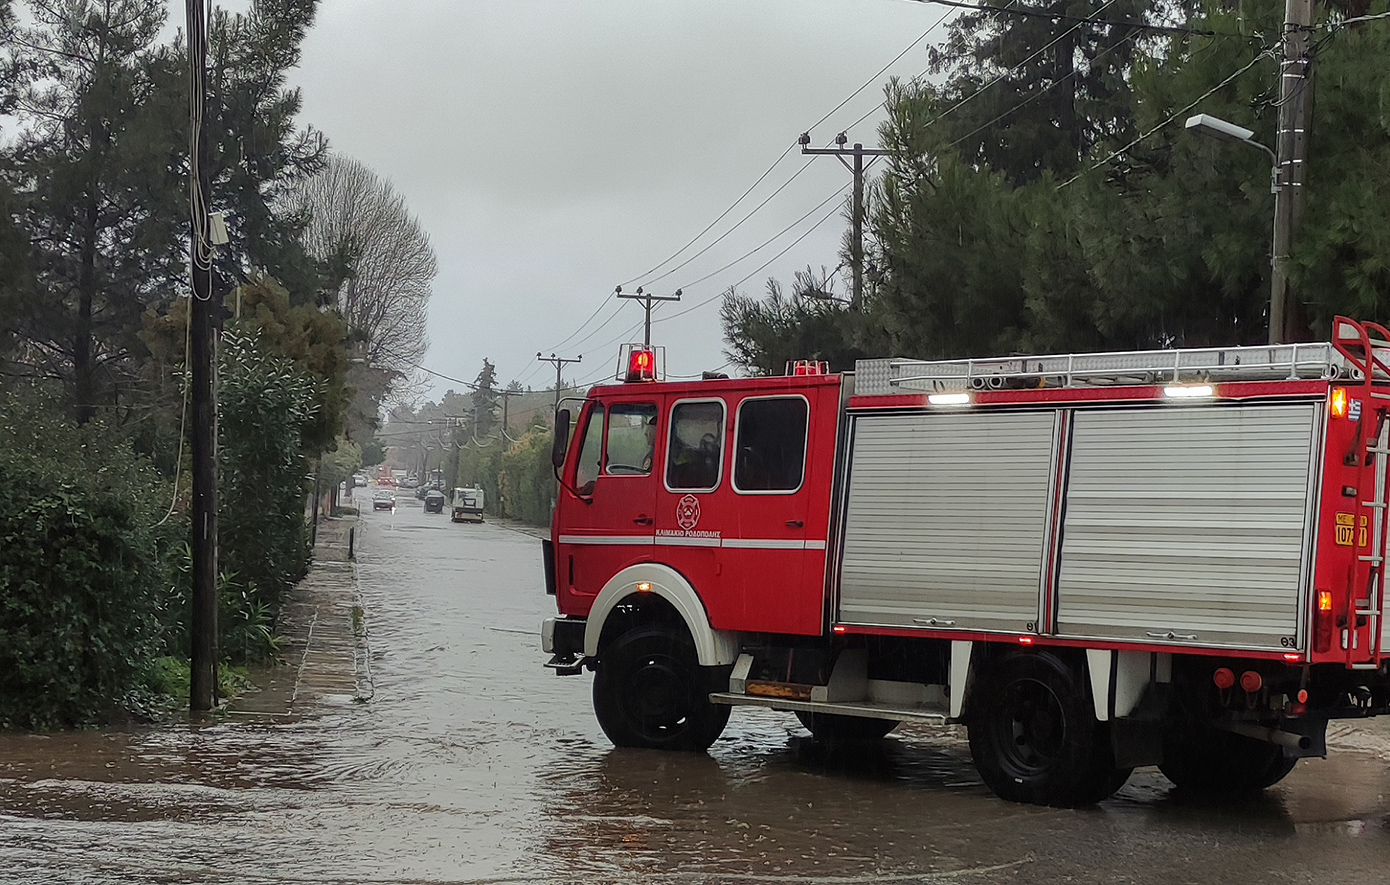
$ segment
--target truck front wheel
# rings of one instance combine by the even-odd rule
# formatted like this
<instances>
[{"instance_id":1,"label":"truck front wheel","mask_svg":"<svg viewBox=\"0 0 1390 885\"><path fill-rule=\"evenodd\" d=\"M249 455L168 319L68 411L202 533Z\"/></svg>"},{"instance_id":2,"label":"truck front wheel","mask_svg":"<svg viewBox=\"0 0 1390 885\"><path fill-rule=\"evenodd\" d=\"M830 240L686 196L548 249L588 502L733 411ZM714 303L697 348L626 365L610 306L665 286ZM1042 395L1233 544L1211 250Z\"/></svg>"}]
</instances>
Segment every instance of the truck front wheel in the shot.
<instances>
[{"instance_id":1,"label":"truck front wheel","mask_svg":"<svg viewBox=\"0 0 1390 885\"><path fill-rule=\"evenodd\" d=\"M1051 806L1087 805L1108 797L1126 781L1129 771L1115 767L1107 731L1096 721L1081 671L1050 652L1012 654L996 661L988 670L982 685L976 690L968 726L970 751L985 784L1002 799Z\"/></svg>"},{"instance_id":2,"label":"truck front wheel","mask_svg":"<svg viewBox=\"0 0 1390 885\"><path fill-rule=\"evenodd\" d=\"M617 638L601 653L596 669L593 691L595 714L604 732L616 746L671 750L704 751L715 742L728 722L730 707L711 703L707 697L712 686L707 671L699 666L693 643L685 633L659 628L636 628Z\"/></svg>"}]
</instances>

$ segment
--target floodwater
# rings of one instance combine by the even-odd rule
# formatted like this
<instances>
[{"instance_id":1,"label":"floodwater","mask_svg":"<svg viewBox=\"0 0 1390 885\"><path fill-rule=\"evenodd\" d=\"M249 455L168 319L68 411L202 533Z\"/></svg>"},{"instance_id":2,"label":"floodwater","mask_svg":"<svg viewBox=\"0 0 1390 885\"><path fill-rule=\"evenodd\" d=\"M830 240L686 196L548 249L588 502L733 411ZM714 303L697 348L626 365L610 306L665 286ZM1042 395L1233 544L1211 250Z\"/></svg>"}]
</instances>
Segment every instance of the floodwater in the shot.
<instances>
[{"instance_id":1,"label":"floodwater","mask_svg":"<svg viewBox=\"0 0 1390 885\"><path fill-rule=\"evenodd\" d=\"M370 632L374 694L368 703L329 703L309 716L44 736L0 736L0 882L489 883L645 882L670 883L1098 883L1385 882L1390 876L1390 775L1376 752L1344 752L1302 764L1284 783L1254 801L1202 805L1174 794L1156 770L1141 770L1115 798L1093 809L1055 811L998 801L980 784L956 729L903 728L878 747L829 752L812 743L789 714L739 709L709 756L612 749L589 709L590 675L560 678L543 669L536 630L553 605L544 592L538 540L494 525L456 525L409 502L394 514L367 514L357 536L362 592Z\"/></svg>"}]
</instances>

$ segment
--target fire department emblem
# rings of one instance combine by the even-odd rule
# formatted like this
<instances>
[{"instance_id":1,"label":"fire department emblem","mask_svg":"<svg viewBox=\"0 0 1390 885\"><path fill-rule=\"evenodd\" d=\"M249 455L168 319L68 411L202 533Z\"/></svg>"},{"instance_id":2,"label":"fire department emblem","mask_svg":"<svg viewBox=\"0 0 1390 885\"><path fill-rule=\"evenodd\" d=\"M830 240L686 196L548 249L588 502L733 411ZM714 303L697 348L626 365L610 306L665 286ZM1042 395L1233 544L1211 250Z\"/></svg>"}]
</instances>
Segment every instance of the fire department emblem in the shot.
<instances>
[{"instance_id":1,"label":"fire department emblem","mask_svg":"<svg viewBox=\"0 0 1390 885\"><path fill-rule=\"evenodd\" d=\"M676 509L676 520L681 529L689 531L695 528L699 521L701 513L699 500L695 496L687 494L678 501Z\"/></svg>"}]
</instances>

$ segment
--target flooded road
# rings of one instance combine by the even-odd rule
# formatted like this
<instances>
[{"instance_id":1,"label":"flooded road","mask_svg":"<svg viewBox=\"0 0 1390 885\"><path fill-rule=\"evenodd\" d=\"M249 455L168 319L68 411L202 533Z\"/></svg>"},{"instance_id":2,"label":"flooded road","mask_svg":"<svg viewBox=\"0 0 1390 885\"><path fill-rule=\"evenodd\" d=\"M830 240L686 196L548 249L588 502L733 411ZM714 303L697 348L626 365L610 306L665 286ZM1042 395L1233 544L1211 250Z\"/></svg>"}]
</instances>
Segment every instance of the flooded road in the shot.
<instances>
[{"instance_id":1,"label":"flooded road","mask_svg":"<svg viewBox=\"0 0 1390 885\"><path fill-rule=\"evenodd\" d=\"M596 724L588 699L592 676L557 678L542 668L536 630L554 604L544 593L538 540L494 525L455 525L404 500L396 514L366 514L356 539L375 690L369 702L329 702L308 716L223 719L211 724L44 736L0 736L0 882L490 883L643 882L701 883L1048 882L1110 883L1384 882L1390 875L1390 771L1374 752L1346 752L1301 764L1285 782L1253 802L1213 805L1181 799L1155 769L1140 770L1115 798L1089 810L1054 810L1008 804L993 797L977 779L961 736L952 729L902 728L876 749L829 752L812 743L791 715L739 709L708 756L612 749Z\"/></svg>"}]
</instances>

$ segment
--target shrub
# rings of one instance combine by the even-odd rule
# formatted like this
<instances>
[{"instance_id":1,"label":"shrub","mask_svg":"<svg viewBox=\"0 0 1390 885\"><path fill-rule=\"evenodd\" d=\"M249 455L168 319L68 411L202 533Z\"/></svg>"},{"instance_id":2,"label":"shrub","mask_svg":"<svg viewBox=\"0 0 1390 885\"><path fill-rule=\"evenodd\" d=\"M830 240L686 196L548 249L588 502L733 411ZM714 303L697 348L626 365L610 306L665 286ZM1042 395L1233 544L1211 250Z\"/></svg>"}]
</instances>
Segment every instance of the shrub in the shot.
<instances>
[{"instance_id":1,"label":"shrub","mask_svg":"<svg viewBox=\"0 0 1390 885\"><path fill-rule=\"evenodd\" d=\"M160 603L171 583L167 556L186 522L162 522L172 490L115 429L96 422L78 427L60 418L55 407L30 390L0 394L0 531L0 728L40 729L79 726L102 721L140 689L160 645Z\"/></svg>"},{"instance_id":2,"label":"shrub","mask_svg":"<svg viewBox=\"0 0 1390 885\"><path fill-rule=\"evenodd\" d=\"M254 336L244 336L229 330L224 333L220 379L219 512L220 570L235 574L244 585L247 600L263 608L272 621L282 593L305 574L309 558L308 534L304 511L308 465L301 449L302 431L314 413L314 386L291 361L262 352Z\"/></svg>"}]
</instances>

